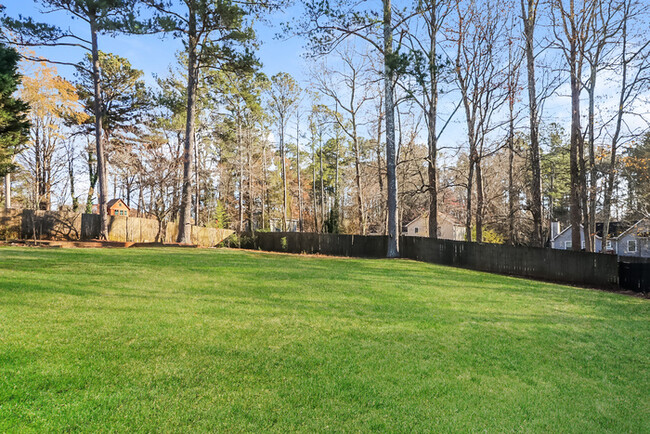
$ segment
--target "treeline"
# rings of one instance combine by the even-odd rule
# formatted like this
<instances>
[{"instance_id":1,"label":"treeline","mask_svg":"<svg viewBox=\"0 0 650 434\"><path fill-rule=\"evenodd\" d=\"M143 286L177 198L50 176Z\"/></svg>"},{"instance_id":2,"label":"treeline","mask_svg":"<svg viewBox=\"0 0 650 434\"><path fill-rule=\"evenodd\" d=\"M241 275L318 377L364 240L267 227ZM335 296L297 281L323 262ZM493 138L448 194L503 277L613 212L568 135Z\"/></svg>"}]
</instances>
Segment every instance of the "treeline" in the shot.
<instances>
[{"instance_id":1,"label":"treeline","mask_svg":"<svg viewBox=\"0 0 650 434\"><path fill-rule=\"evenodd\" d=\"M18 48L26 62L18 97L29 104L30 136L25 147L5 153L5 172L13 172L14 202L41 209L64 206L89 211L96 202L104 217L106 200L119 196L140 213L180 222L179 241L187 241L186 227L192 222L240 230L263 229L390 234L389 255L395 257L400 226L424 214L428 216L430 235L436 237L442 214L463 223L469 240L542 246L549 237L549 222L558 220L573 227L574 248L580 249L580 230L584 231L587 250L593 250L596 223L650 215L650 137L648 125L650 86L650 43L645 33L650 14L646 2L633 0L534 0L381 2L381 10L358 2L302 0L303 11L281 26L286 34L305 38L310 77L300 82L286 72L268 76L255 57L257 19L285 5L280 3L188 0L182 2L42 0L43 7L65 11L87 23L88 33L78 34L27 18L4 17L4 40ZM149 84L129 60L100 50L98 34L160 34L182 39L184 48L168 71ZM69 59L39 59L29 47L68 45ZM73 64L78 74L67 80L57 74L54 63Z\"/></svg>"}]
</instances>

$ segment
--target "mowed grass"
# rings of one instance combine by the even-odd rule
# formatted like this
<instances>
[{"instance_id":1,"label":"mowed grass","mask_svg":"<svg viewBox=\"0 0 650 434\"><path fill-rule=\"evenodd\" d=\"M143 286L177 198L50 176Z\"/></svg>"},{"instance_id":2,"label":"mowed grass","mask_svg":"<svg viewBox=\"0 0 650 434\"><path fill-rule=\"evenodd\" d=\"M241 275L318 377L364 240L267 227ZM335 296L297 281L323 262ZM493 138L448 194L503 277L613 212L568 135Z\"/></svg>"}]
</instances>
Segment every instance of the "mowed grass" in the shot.
<instances>
[{"instance_id":1,"label":"mowed grass","mask_svg":"<svg viewBox=\"0 0 650 434\"><path fill-rule=\"evenodd\" d=\"M554 285L403 260L373 260L295 256L228 250L169 249L70 249L0 248L0 431L143 431L176 432L199 431L255 432L266 431L503 432L650 432L650 300L591 290Z\"/></svg>"}]
</instances>

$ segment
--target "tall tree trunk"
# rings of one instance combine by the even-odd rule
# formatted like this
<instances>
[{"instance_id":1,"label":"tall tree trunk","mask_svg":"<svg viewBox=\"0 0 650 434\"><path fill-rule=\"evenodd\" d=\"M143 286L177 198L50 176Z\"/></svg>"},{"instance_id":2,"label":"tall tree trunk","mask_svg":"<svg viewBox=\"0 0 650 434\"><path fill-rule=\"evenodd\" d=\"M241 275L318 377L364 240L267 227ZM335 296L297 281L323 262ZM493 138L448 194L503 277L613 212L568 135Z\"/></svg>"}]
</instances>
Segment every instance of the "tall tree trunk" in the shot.
<instances>
[{"instance_id":1,"label":"tall tree trunk","mask_svg":"<svg viewBox=\"0 0 650 434\"><path fill-rule=\"evenodd\" d=\"M8 209L7 210L12 208L11 201L11 174L7 173L4 178L5 196L5 209Z\"/></svg>"},{"instance_id":2,"label":"tall tree trunk","mask_svg":"<svg viewBox=\"0 0 650 434\"><path fill-rule=\"evenodd\" d=\"M387 200L388 216L388 241L387 258L395 258L399 256L399 248L397 210L398 207L397 198L396 158L395 135L394 112L394 72L391 65L393 52L393 42L392 9L391 0L383 0L383 17L384 63L385 108L386 130L386 150L387 184L388 196Z\"/></svg>"},{"instance_id":3,"label":"tall tree trunk","mask_svg":"<svg viewBox=\"0 0 650 434\"><path fill-rule=\"evenodd\" d=\"M630 3L626 2L624 6L624 13L621 33L622 37L621 48L622 52L621 57L622 68L621 77L621 85L616 120L616 127L611 142L610 158L603 203L603 231L601 251L606 252L607 236L608 238L611 216L611 205L613 192L615 181L618 142L621 130L627 91L627 68L628 64L627 51L627 20Z\"/></svg>"},{"instance_id":4,"label":"tall tree trunk","mask_svg":"<svg viewBox=\"0 0 650 434\"><path fill-rule=\"evenodd\" d=\"M539 137L539 118L537 102L535 70L534 33L536 24L538 0L528 0L528 4L527 11L523 0L521 0L521 9L524 26L525 48L527 67L529 110L530 136L530 160L532 180L531 191L531 212L533 219L533 231L531 239L533 246L542 247L543 243L543 223L542 208L541 185L541 171Z\"/></svg>"},{"instance_id":5,"label":"tall tree trunk","mask_svg":"<svg viewBox=\"0 0 650 434\"><path fill-rule=\"evenodd\" d=\"M99 196L98 205L100 217L100 232L99 237L104 240L108 240L107 195L106 163L105 156L104 141L102 135L102 128L103 117L101 99L100 76L99 61L98 57L97 28L94 18L90 19L91 41L91 48L93 75L94 97L95 133L95 138L97 165L96 173L99 186Z\"/></svg>"},{"instance_id":6,"label":"tall tree trunk","mask_svg":"<svg viewBox=\"0 0 650 434\"><path fill-rule=\"evenodd\" d=\"M298 197L299 215L298 226L299 232L303 232L303 202L301 180L300 150L299 122L299 113L300 112L296 111L296 169L298 189Z\"/></svg>"},{"instance_id":7,"label":"tall tree trunk","mask_svg":"<svg viewBox=\"0 0 650 434\"><path fill-rule=\"evenodd\" d=\"M583 224L582 228L585 247L585 251L590 252L591 250L591 235L589 231L591 226L589 217L588 202L587 173L586 161L584 153L585 149L583 137L581 133L578 140L578 145L579 181L580 183L579 196L582 213ZM581 73L577 75L580 77Z\"/></svg>"},{"instance_id":8,"label":"tall tree trunk","mask_svg":"<svg viewBox=\"0 0 650 434\"><path fill-rule=\"evenodd\" d=\"M381 234L386 235L386 223L384 195L384 188L382 172L381 145L383 114L381 111L383 95L380 93L379 97L380 99L378 106L379 106L379 113L377 123L376 151L377 167L377 173L379 189L379 200L380 212L379 212L381 227Z\"/></svg>"},{"instance_id":9,"label":"tall tree trunk","mask_svg":"<svg viewBox=\"0 0 650 434\"><path fill-rule=\"evenodd\" d=\"M316 154L314 142L312 140L311 149L311 179L312 183L311 187L312 197L312 207L314 211L314 232L318 232L318 217L317 215L318 211L316 207Z\"/></svg>"},{"instance_id":10,"label":"tall tree trunk","mask_svg":"<svg viewBox=\"0 0 650 434\"><path fill-rule=\"evenodd\" d=\"M98 179L96 168L93 170L93 163L92 159L93 157L91 149L89 147L88 154L88 163L89 183L89 187L87 195L85 213L92 213L92 209L94 192L95 186Z\"/></svg>"},{"instance_id":11,"label":"tall tree trunk","mask_svg":"<svg viewBox=\"0 0 650 434\"><path fill-rule=\"evenodd\" d=\"M76 197L75 190L74 164L74 157L70 156L68 160L68 173L70 185L69 187L72 203L72 208L73 212L77 212L79 207L78 198Z\"/></svg>"},{"instance_id":12,"label":"tall tree trunk","mask_svg":"<svg viewBox=\"0 0 650 434\"><path fill-rule=\"evenodd\" d=\"M41 159L41 145L40 134L37 129L34 140L34 145L35 171L34 200L34 205L35 209L40 209L41 199L42 180Z\"/></svg>"},{"instance_id":13,"label":"tall tree trunk","mask_svg":"<svg viewBox=\"0 0 650 434\"><path fill-rule=\"evenodd\" d=\"M432 0L430 6L431 15L429 19L429 39L430 43L429 52L429 63L431 82L429 105L427 113L428 140L428 185L427 189L429 194L429 216L428 220L429 238L438 239L438 199L437 195L438 191L437 174L437 134L436 130L437 118L438 91L437 48L437 19L437 0Z\"/></svg>"},{"instance_id":14,"label":"tall tree trunk","mask_svg":"<svg viewBox=\"0 0 650 434\"><path fill-rule=\"evenodd\" d=\"M199 151L199 147L197 143L195 137L194 156L194 166L195 188L195 192L194 196L195 200L194 209L194 224L199 226L200 222L200 199L201 185L200 180Z\"/></svg>"},{"instance_id":15,"label":"tall tree trunk","mask_svg":"<svg viewBox=\"0 0 650 434\"><path fill-rule=\"evenodd\" d=\"M325 194L324 185L323 156L322 137L319 137L319 166L320 188L320 200L321 222L321 226L322 232L325 232L325 228L324 224L325 220Z\"/></svg>"},{"instance_id":16,"label":"tall tree trunk","mask_svg":"<svg viewBox=\"0 0 650 434\"><path fill-rule=\"evenodd\" d=\"M477 193L476 216L476 243L483 243L483 224L484 202L483 180L482 175L482 158L479 158L476 162L476 189Z\"/></svg>"},{"instance_id":17,"label":"tall tree trunk","mask_svg":"<svg viewBox=\"0 0 650 434\"><path fill-rule=\"evenodd\" d=\"M466 216L465 225L466 233L465 235L466 241L472 241L472 195L475 161L474 155L471 151L469 158L469 166L467 182L466 189Z\"/></svg>"},{"instance_id":18,"label":"tall tree trunk","mask_svg":"<svg viewBox=\"0 0 650 434\"><path fill-rule=\"evenodd\" d=\"M284 118L282 118L280 124L281 122L280 133L280 154L281 162L282 180L283 192L282 215L282 230L285 231L287 230L287 191L286 168L285 143L284 136L284 129L285 127L284 122Z\"/></svg>"},{"instance_id":19,"label":"tall tree trunk","mask_svg":"<svg viewBox=\"0 0 650 434\"><path fill-rule=\"evenodd\" d=\"M475 129L476 123L476 102L472 108L468 90L468 86L465 78L462 74L461 64L462 46L463 40L460 36L457 42L456 69L456 74L461 94L462 101L464 108L467 127L467 133L469 149L468 162L468 173L466 189L466 211L465 228L466 232L465 237L468 242L472 241L472 196L474 172L478 161L477 142L476 137L477 133Z\"/></svg>"},{"instance_id":20,"label":"tall tree trunk","mask_svg":"<svg viewBox=\"0 0 650 434\"><path fill-rule=\"evenodd\" d=\"M584 141L582 137L579 142L580 146L578 150L579 165L580 193L580 199L582 211L583 225L582 229L585 242L585 251L589 252L592 250L590 241L591 237L589 230L591 226L588 207L588 203L587 172L584 151Z\"/></svg>"},{"instance_id":21,"label":"tall tree trunk","mask_svg":"<svg viewBox=\"0 0 650 434\"><path fill-rule=\"evenodd\" d=\"M51 160L52 156L48 148L47 158L44 162L44 179L43 190L44 204L43 209L49 211L51 210Z\"/></svg>"},{"instance_id":22,"label":"tall tree trunk","mask_svg":"<svg viewBox=\"0 0 650 434\"><path fill-rule=\"evenodd\" d=\"M196 94L199 71L197 61L196 18L194 11L190 9L189 13L188 64L187 91L187 102L186 121L185 140L183 154L183 183L179 216L178 236L177 242L187 244L191 243L191 224L192 174L192 156L194 152L194 142Z\"/></svg>"},{"instance_id":23,"label":"tall tree trunk","mask_svg":"<svg viewBox=\"0 0 650 434\"><path fill-rule=\"evenodd\" d=\"M516 194L514 186L514 147L514 95L511 95L509 103L509 121L508 144L508 243L512 245L516 244L515 225L515 194Z\"/></svg>"},{"instance_id":24,"label":"tall tree trunk","mask_svg":"<svg viewBox=\"0 0 650 434\"><path fill-rule=\"evenodd\" d=\"M587 251L595 251L595 243L596 221L595 223L596 212L597 174L595 160L595 87L597 76L597 71L598 65L592 64L590 70L590 84L588 88L589 101L588 116L588 130L589 152L589 178L588 201L588 228L589 238L588 236Z\"/></svg>"},{"instance_id":25,"label":"tall tree trunk","mask_svg":"<svg viewBox=\"0 0 650 434\"><path fill-rule=\"evenodd\" d=\"M241 233L244 229L243 225L244 219L244 206L243 202L244 188L244 165L243 161L242 138L241 139L242 134L240 120L238 118L237 123L238 130L237 131L237 152L239 155L238 186L238 206L239 224L238 229Z\"/></svg>"},{"instance_id":26,"label":"tall tree trunk","mask_svg":"<svg viewBox=\"0 0 650 434\"><path fill-rule=\"evenodd\" d=\"M571 124L570 147L570 177L571 181L570 198L570 220L572 231L572 249L578 251L581 249L581 243L580 228L582 216L581 205L581 188L580 165L579 158L581 154L579 151L581 138L580 115L580 91L581 87L577 69L577 50L575 38L572 38L569 57L570 67L571 111L572 109ZM572 0L571 4L572 10L574 5Z\"/></svg>"},{"instance_id":27,"label":"tall tree trunk","mask_svg":"<svg viewBox=\"0 0 650 434\"><path fill-rule=\"evenodd\" d=\"M173 216L173 220L176 221L179 219L179 214L181 197L182 185L181 180L180 167L176 166L174 169L174 183L172 203L174 208ZM182 131L177 131L176 138L176 152L174 156L175 161L180 161L181 155L181 148L183 145Z\"/></svg>"},{"instance_id":28,"label":"tall tree trunk","mask_svg":"<svg viewBox=\"0 0 650 434\"><path fill-rule=\"evenodd\" d=\"M353 124L353 142L355 157L355 182L357 190L357 198L358 218L359 228L362 235L366 235L366 219L364 205L363 193L361 183L361 159L357 131L356 122L354 119Z\"/></svg>"},{"instance_id":29,"label":"tall tree trunk","mask_svg":"<svg viewBox=\"0 0 650 434\"><path fill-rule=\"evenodd\" d=\"M428 221L429 237L436 239L438 238L438 223L437 168L437 149L436 124L437 110L431 106L429 111L428 152L428 179L429 207L429 216ZM437 95L434 97L437 99Z\"/></svg>"},{"instance_id":30,"label":"tall tree trunk","mask_svg":"<svg viewBox=\"0 0 650 434\"><path fill-rule=\"evenodd\" d=\"M507 142L508 150L508 244L513 245L517 244L515 227L516 223L515 198L516 194L514 183L515 131L515 112L514 108L519 80L518 62L516 61L513 44L509 44L509 54L508 87L508 138ZM528 26L535 21L526 13L523 1L521 2L522 16L524 22L524 32L527 41L532 38L532 33ZM530 9L535 0L530 0L529 5ZM529 80L531 79L529 74Z\"/></svg>"},{"instance_id":31,"label":"tall tree trunk","mask_svg":"<svg viewBox=\"0 0 650 434\"><path fill-rule=\"evenodd\" d=\"M340 138L338 132L336 137L335 166L335 181L334 192L335 192L334 196L336 204L338 204L339 198L339 166L340 144Z\"/></svg>"},{"instance_id":32,"label":"tall tree trunk","mask_svg":"<svg viewBox=\"0 0 650 434\"><path fill-rule=\"evenodd\" d=\"M262 197L262 212L261 216L262 220L260 225L262 229L266 229L267 211L266 211L268 203L268 195L267 190L268 186L267 170L266 142L264 142L263 147L263 174Z\"/></svg>"},{"instance_id":33,"label":"tall tree trunk","mask_svg":"<svg viewBox=\"0 0 650 434\"><path fill-rule=\"evenodd\" d=\"M312 197L313 205L312 203L313 208L314 232L319 232L318 226L317 211L317 204L316 181L316 170L315 149L315 145L312 140Z\"/></svg>"},{"instance_id":34,"label":"tall tree trunk","mask_svg":"<svg viewBox=\"0 0 650 434\"><path fill-rule=\"evenodd\" d=\"M247 129L247 162L248 174L247 179L248 183L247 206L247 230L253 232L253 197L253 178L252 165L251 146L250 129Z\"/></svg>"},{"instance_id":35,"label":"tall tree trunk","mask_svg":"<svg viewBox=\"0 0 650 434\"><path fill-rule=\"evenodd\" d=\"M130 201L133 188L133 179L129 179L128 175L124 180L125 183L126 197L127 206L130 208L131 207L131 203Z\"/></svg>"},{"instance_id":36,"label":"tall tree trunk","mask_svg":"<svg viewBox=\"0 0 650 434\"><path fill-rule=\"evenodd\" d=\"M138 206L137 204L138 210L138 217L143 217L145 216L144 211L144 185L142 176L142 172L138 176L139 180L138 199Z\"/></svg>"}]
</instances>

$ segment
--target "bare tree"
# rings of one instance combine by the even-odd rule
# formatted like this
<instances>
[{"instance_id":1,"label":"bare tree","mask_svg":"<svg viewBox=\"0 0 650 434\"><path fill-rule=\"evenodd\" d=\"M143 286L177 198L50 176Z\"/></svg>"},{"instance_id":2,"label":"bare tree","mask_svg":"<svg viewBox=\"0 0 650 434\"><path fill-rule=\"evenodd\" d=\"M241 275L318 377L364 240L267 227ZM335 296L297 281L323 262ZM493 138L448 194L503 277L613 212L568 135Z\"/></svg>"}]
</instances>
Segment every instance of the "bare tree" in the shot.
<instances>
[{"instance_id":1,"label":"bare tree","mask_svg":"<svg viewBox=\"0 0 650 434\"><path fill-rule=\"evenodd\" d=\"M508 131L507 136L508 158L508 243L517 244L516 219L519 207L515 202L519 195L515 187L515 157L516 153L515 146L516 137L515 124L517 114L515 110L515 103L519 92L520 74L521 63L523 58L514 38L510 35L508 45L508 61L506 85L507 89L508 111ZM539 138L533 139L533 135L538 135L538 126L536 102L535 99L529 109L531 113L531 146L530 155L532 185L533 194L531 208L533 216L533 229L532 243L535 247L541 245L541 196L539 200L539 207L540 219L538 220L535 214L536 202L535 189L541 195L541 174L539 154ZM531 100L530 89L531 74L534 83L534 62L532 68L529 62L528 67L529 93L529 100ZM526 41L526 53L528 53L528 41ZM530 37L525 30L526 38ZM534 169L537 164L537 171ZM532 95L532 99L537 97ZM536 187L538 181L540 185Z\"/></svg>"},{"instance_id":2,"label":"bare tree","mask_svg":"<svg viewBox=\"0 0 650 434\"><path fill-rule=\"evenodd\" d=\"M300 158L301 154L300 143L300 111L296 109L296 172L297 180L298 202L298 228L299 232L303 232L304 229L303 224L303 200L301 178L301 163Z\"/></svg>"},{"instance_id":3,"label":"bare tree","mask_svg":"<svg viewBox=\"0 0 650 434\"><path fill-rule=\"evenodd\" d=\"M456 28L452 37L456 46L455 73L465 113L469 152L468 171L466 189L466 238L470 242L472 234L472 202L473 182L475 177L477 198L476 209L476 242L482 242L484 204L482 171L481 162L489 134L497 128L493 118L506 100L505 83L507 75L504 71L504 62L499 58L503 42L504 21L498 17L494 9L499 9L492 6L481 9L473 2L465 3L459 0L456 5L457 17Z\"/></svg>"},{"instance_id":4,"label":"bare tree","mask_svg":"<svg viewBox=\"0 0 650 434\"><path fill-rule=\"evenodd\" d=\"M282 230L286 232L287 226L287 180L285 136L287 127L290 117L297 108L301 90L293 78L288 73L278 73L271 78L271 86L268 93L269 97L269 108L275 118L279 139L280 162L282 173L282 186L283 190L282 213Z\"/></svg>"},{"instance_id":5,"label":"bare tree","mask_svg":"<svg viewBox=\"0 0 650 434\"><path fill-rule=\"evenodd\" d=\"M530 154L531 178L531 212L533 219L533 230L531 239L533 246L541 247L543 243L543 235L541 181L540 147L539 132L539 124L538 95L536 90L535 51L535 32L538 16L539 0L520 0L521 10L521 18L523 22L527 78L530 134ZM510 138L513 139L512 126Z\"/></svg>"},{"instance_id":6,"label":"bare tree","mask_svg":"<svg viewBox=\"0 0 650 434\"><path fill-rule=\"evenodd\" d=\"M635 21L640 24L642 29L649 16L650 8L635 0L622 0L616 19L620 24L619 39L616 44L620 49L620 54L612 63L615 71L620 78L617 108L613 117L614 129L610 136L609 164L606 168L606 177L603 202L603 233L601 249L604 253L607 249L607 239L609 232L613 191L616 182L618 149L623 135L624 116L631 111L640 94L650 88L650 40L645 35L645 29L636 34L630 31L631 24Z\"/></svg>"},{"instance_id":7,"label":"bare tree","mask_svg":"<svg viewBox=\"0 0 650 434\"><path fill-rule=\"evenodd\" d=\"M587 206L586 180L584 154L584 140L582 135L580 101L582 86L582 75L585 59L583 55L584 47L587 42L591 27L590 22L594 15L591 10L596 2L582 0L553 0L552 8L553 28L556 45L562 54L568 67L571 98L571 130L570 163L571 187L571 203L570 218L572 230L572 249L581 250L581 224L584 219L583 234L585 241L585 249L591 250Z\"/></svg>"},{"instance_id":8,"label":"bare tree","mask_svg":"<svg viewBox=\"0 0 650 434\"><path fill-rule=\"evenodd\" d=\"M324 63L318 68L314 78L319 91L333 101L336 113L333 117L338 126L350 139L354 156L354 167L357 209L357 217L360 233L365 235L367 227L364 196L361 183L362 169L362 153L359 132L359 128L364 124L361 118L363 109L371 97L369 90L370 81L368 55L359 55L349 46L343 50L335 50L335 61L341 61L340 65L335 68L330 68ZM338 115L340 109L342 116Z\"/></svg>"},{"instance_id":9,"label":"bare tree","mask_svg":"<svg viewBox=\"0 0 650 434\"><path fill-rule=\"evenodd\" d=\"M447 18L452 10L453 2L446 0L427 0L419 3L416 10L424 25L422 30L414 24L407 26L408 35L406 41L411 53L411 61L408 69L416 84L416 92L422 95L416 101L425 114L425 120L427 127L427 142L428 148L427 163L428 167L426 184L423 188L429 193L429 210L428 215L429 237L438 238L438 169L437 165L438 153L438 142L442 133L454 116L461 104L456 105L455 109L443 120L440 132L438 127L439 107L439 89L447 62L439 53L440 35Z\"/></svg>"},{"instance_id":10,"label":"bare tree","mask_svg":"<svg viewBox=\"0 0 650 434\"><path fill-rule=\"evenodd\" d=\"M585 225L588 229L585 233L589 239L585 244L587 250L595 250L596 221L597 183L596 150L596 127L595 112L597 81L600 71L606 68L608 55L614 48L614 37L621 32L622 20L616 19L623 2L615 1L594 1L590 12L593 16L589 21L589 40L582 45L584 52L580 53L588 64L589 69L587 78L583 86L588 95L588 109L586 133L588 148L588 171L589 176L587 190L587 217Z\"/></svg>"},{"instance_id":11,"label":"bare tree","mask_svg":"<svg viewBox=\"0 0 650 434\"><path fill-rule=\"evenodd\" d=\"M400 27L402 21L395 22L393 18L393 8L391 0L382 0L381 11L373 10L359 11L358 3L347 0L338 0L334 2L323 2L316 0L303 0L307 8L302 32L309 37L312 50L316 55L328 53L349 37L359 38L369 44L373 51L381 56L383 67L382 77L384 89L386 152L387 209L388 241L387 258L399 257L398 206L398 195L396 171L395 110L394 92L396 79L401 66L401 57L396 55L393 40L396 29Z\"/></svg>"},{"instance_id":12,"label":"bare tree","mask_svg":"<svg viewBox=\"0 0 650 434\"><path fill-rule=\"evenodd\" d=\"M179 220L178 242L185 243L190 242L190 226L193 173L192 159L194 155L197 93L198 86L202 71L207 68L218 68L225 71L250 71L255 63L248 49L255 38L247 18L252 13L274 7L270 2L259 2L253 1L245 3L219 2L211 2L203 0L167 1L152 0L143 0L144 4L148 5L154 15L152 28L156 31L168 32L183 39L187 56L186 117L185 139L183 157L183 181Z\"/></svg>"}]
</instances>

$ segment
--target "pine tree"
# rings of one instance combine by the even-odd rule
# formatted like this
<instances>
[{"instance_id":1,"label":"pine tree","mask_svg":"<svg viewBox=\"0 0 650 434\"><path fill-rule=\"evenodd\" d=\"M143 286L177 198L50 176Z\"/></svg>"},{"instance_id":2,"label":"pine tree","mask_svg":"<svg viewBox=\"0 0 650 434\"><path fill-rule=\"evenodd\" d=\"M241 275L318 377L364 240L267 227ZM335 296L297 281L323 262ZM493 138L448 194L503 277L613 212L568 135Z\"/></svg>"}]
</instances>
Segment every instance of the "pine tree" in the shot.
<instances>
[{"instance_id":1,"label":"pine tree","mask_svg":"<svg viewBox=\"0 0 650 434\"><path fill-rule=\"evenodd\" d=\"M15 50L0 44L0 176L5 176L5 208L11 208L10 193L10 173L16 170L12 160L24 143L28 140L29 126L27 119L28 104L13 96L21 80L18 70L19 53Z\"/></svg>"},{"instance_id":2,"label":"pine tree","mask_svg":"<svg viewBox=\"0 0 650 434\"><path fill-rule=\"evenodd\" d=\"M36 22L30 17L21 17L17 20L6 16L2 18L2 24L11 31L0 34L6 41L11 33L17 37L11 42L24 47L54 46L78 48L90 53L92 61L90 70L80 64L62 60L47 59L49 63L73 66L89 74L93 79L95 130L95 143L97 163L97 179L99 187L100 238L108 239L106 162L105 153L105 139L102 134L103 130L102 122L104 117L102 112L98 38L99 34L114 34L118 32L137 32L141 26L134 18L136 0L38 0L47 12L63 11L73 18L78 18L87 24L89 35L76 34L69 29L64 29L54 25ZM40 58L36 59L31 60L45 60Z\"/></svg>"}]
</instances>

